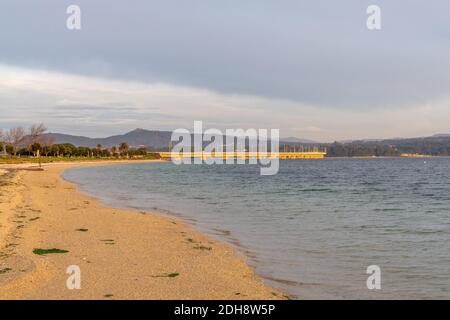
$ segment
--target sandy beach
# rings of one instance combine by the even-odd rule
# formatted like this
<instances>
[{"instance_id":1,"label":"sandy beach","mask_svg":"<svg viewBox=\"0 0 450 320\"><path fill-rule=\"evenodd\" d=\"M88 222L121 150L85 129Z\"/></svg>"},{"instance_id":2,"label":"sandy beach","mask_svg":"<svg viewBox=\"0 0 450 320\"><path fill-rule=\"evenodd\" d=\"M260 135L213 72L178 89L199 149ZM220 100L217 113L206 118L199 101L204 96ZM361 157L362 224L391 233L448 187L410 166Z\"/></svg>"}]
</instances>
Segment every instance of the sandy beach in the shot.
<instances>
[{"instance_id":1,"label":"sandy beach","mask_svg":"<svg viewBox=\"0 0 450 320\"><path fill-rule=\"evenodd\" d=\"M163 216L153 212L140 212L107 207L94 198L81 193L74 184L64 181L61 176L65 169L76 166L99 165L107 164L103 163L56 163L43 165L44 171L17 170L17 166L0 166L0 299L283 299L283 294L263 284L261 280L245 262L244 258L229 245L209 238L178 219ZM69 275L65 271L72 265L79 266L81 271L81 289L69 290L65 284ZM32 252L36 249L50 249L55 248L68 252L39 255Z\"/></svg>"}]
</instances>

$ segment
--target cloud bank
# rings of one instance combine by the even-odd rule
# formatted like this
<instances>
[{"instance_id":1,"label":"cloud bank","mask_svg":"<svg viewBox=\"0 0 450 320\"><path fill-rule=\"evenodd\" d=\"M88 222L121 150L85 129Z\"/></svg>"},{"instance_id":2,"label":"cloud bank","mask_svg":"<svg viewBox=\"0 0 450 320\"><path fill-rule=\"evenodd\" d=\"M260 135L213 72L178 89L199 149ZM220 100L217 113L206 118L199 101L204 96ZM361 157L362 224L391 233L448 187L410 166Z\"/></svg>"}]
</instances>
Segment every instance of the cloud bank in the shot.
<instances>
[{"instance_id":1,"label":"cloud bank","mask_svg":"<svg viewBox=\"0 0 450 320\"><path fill-rule=\"evenodd\" d=\"M450 25L448 18L450 3L444 0L435 0L426 8L420 0L396 1L378 0L382 15L382 30L373 32L366 29L366 8L374 1L358 0L328 1L285 0L279 1L214 1L136 0L132 2L99 0L76 0L82 11L82 30L74 32L66 28L66 8L75 2L66 0L54 1L3 0L0 4L0 101L1 125L6 126L16 122L51 121L52 129L90 134L107 134L138 126L170 129L187 125L195 116L216 126L280 127L289 135L325 140L360 137L418 136L439 132L448 132L450 80Z\"/></svg>"},{"instance_id":2,"label":"cloud bank","mask_svg":"<svg viewBox=\"0 0 450 320\"><path fill-rule=\"evenodd\" d=\"M27 125L37 121L46 123L52 131L88 135L96 137L119 133L139 127L152 129L171 130L178 128L191 128L194 120L203 120L206 126L223 130L227 128L280 128L282 136L300 136L304 138L328 141L358 137L370 138L379 137L413 136L418 132L429 134L446 131L450 117L450 98L423 105L419 104L408 108L358 111L332 108L325 109L289 100L237 94L225 94L208 90L162 83L149 83L98 78L61 73L4 66L0 65L0 106L0 127L10 127L18 124Z\"/></svg>"}]
</instances>

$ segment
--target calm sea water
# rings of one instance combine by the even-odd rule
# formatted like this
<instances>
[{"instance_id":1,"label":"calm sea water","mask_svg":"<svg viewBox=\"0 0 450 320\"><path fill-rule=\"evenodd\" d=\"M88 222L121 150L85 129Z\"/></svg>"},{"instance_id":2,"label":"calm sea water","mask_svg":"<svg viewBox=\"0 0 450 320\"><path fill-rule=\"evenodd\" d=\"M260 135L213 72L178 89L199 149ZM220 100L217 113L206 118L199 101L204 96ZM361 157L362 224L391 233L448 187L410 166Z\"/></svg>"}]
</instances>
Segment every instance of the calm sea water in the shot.
<instances>
[{"instance_id":1,"label":"calm sea water","mask_svg":"<svg viewBox=\"0 0 450 320\"><path fill-rule=\"evenodd\" d=\"M168 163L135 164L72 169L65 172L65 178L79 184L83 190L101 198L108 204L124 207L165 210L195 222L199 229L234 244L248 257L248 261L268 284L276 287L299 299L322 298L374 298L381 299L404 298L450 298L450 158L411 159L388 158L384 159L337 159L293 161L281 161L279 174L272 176L259 176L259 167L250 165L175 165ZM366 284L367 277L366 270L369 265L378 265L381 269L381 290L368 290Z\"/></svg>"}]
</instances>

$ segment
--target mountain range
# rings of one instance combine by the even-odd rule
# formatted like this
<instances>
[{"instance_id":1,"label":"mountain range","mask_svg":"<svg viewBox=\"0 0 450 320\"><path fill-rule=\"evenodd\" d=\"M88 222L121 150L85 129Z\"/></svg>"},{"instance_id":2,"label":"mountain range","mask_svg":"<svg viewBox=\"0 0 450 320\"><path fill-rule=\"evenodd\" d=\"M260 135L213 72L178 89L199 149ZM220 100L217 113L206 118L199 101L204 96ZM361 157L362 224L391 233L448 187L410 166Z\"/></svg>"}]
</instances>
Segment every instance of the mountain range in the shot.
<instances>
[{"instance_id":1,"label":"mountain range","mask_svg":"<svg viewBox=\"0 0 450 320\"><path fill-rule=\"evenodd\" d=\"M57 133L48 133L43 136L49 138L56 144L69 143L78 146L83 146L93 148L100 144L104 148L110 148L114 146L118 146L125 141L131 147L145 147L157 150L163 150L169 147L172 131L161 131L141 129L139 128L124 134L101 138L91 138L83 136L79 136ZM382 145L410 150L413 146L423 148L424 145L438 145L447 147L450 140L450 134L436 134L430 137L412 138L378 139L340 141L343 145L357 144L369 146L372 145ZM294 137L280 138L280 147L284 144L292 145L297 144L324 145L331 145L329 144L324 144L310 140L302 139Z\"/></svg>"},{"instance_id":2,"label":"mountain range","mask_svg":"<svg viewBox=\"0 0 450 320\"><path fill-rule=\"evenodd\" d=\"M131 147L140 147L144 146L150 148L157 149L168 148L172 132L168 131L157 131L141 129L136 129L134 130L122 135L118 135L102 138L91 138L83 136L79 136L57 133L48 133L43 136L51 138L55 144L69 143L77 146L81 146L93 148L100 144L104 148L110 148L114 146L118 146L125 141Z\"/></svg>"},{"instance_id":3,"label":"mountain range","mask_svg":"<svg viewBox=\"0 0 450 320\"><path fill-rule=\"evenodd\" d=\"M157 150L166 148L169 146L172 133L171 131L165 131L147 130L139 128L124 134L101 138L91 138L83 136L79 136L57 133L48 133L44 135L45 138L49 138L56 144L70 143L76 146L81 146L93 148L100 144L104 148L110 148L114 146L118 146L125 141L131 147L145 147ZM289 137L287 138L282 138L280 142L290 144L296 143L300 144L313 144L317 142L311 140L301 139L293 137Z\"/></svg>"}]
</instances>

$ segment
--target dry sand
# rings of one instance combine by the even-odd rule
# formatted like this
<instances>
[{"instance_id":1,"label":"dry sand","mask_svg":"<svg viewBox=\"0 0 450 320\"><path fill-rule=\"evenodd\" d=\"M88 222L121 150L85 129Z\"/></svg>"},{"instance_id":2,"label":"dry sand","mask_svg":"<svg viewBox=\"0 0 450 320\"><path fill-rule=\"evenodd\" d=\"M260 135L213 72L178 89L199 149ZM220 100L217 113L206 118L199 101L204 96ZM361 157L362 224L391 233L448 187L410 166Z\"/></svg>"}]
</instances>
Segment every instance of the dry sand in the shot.
<instances>
[{"instance_id":1,"label":"dry sand","mask_svg":"<svg viewBox=\"0 0 450 320\"><path fill-rule=\"evenodd\" d=\"M106 207L97 200L78 192L75 185L63 180L60 176L65 169L76 166L93 165L102 165L106 163L56 163L43 166L45 171L15 171L14 175L0 168L0 299L279 299L284 297L281 293L263 284L240 254L236 253L231 246L211 239L175 218L165 217L152 212L146 213ZM81 290L69 290L66 285L67 277L66 270L72 264L81 268ZM70 251L66 253L39 255L32 253L35 248L51 249L56 248Z\"/></svg>"}]
</instances>

